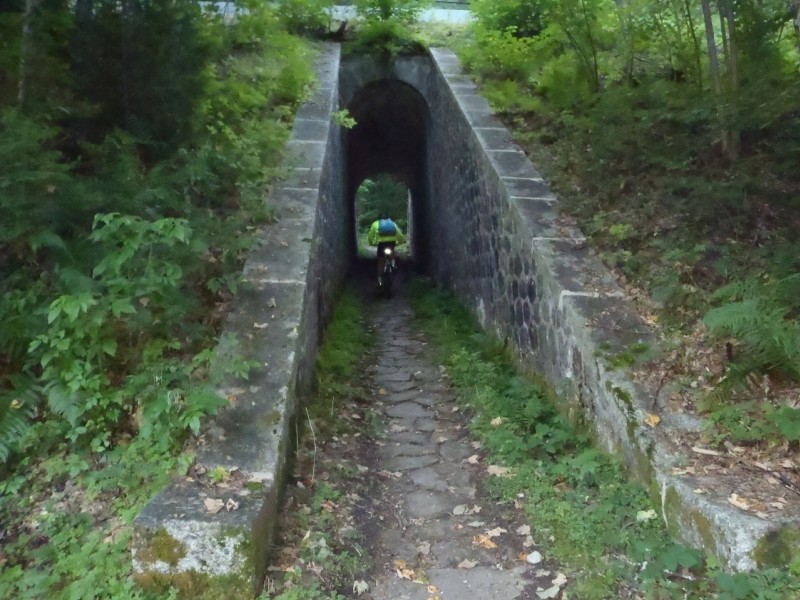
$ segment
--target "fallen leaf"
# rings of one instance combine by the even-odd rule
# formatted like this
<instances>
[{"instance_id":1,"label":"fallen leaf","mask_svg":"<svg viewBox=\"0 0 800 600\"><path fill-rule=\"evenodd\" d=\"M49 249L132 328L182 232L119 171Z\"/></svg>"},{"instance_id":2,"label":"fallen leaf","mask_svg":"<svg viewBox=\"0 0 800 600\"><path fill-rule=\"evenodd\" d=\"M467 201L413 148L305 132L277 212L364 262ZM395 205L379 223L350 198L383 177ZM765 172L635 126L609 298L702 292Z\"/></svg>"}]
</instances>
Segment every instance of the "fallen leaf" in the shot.
<instances>
[{"instance_id":1,"label":"fallen leaf","mask_svg":"<svg viewBox=\"0 0 800 600\"><path fill-rule=\"evenodd\" d=\"M661 417L655 414L647 413L646 418L645 416L645 421L650 427L654 428L661 422Z\"/></svg>"},{"instance_id":2,"label":"fallen leaf","mask_svg":"<svg viewBox=\"0 0 800 600\"><path fill-rule=\"evenodd\" d=\"M523 542L523 547L528 548L536 544L535 543L533 539L529 534Z\"/></svg>"},{"instance_id":3,"label":"fallen leaf","mask_svg":"<svg viewBox=\"0 0 800 600\"><path fill-rule=\"evenodd\" d=\"M562 586L567 583L567 578L564 574L559 572L554 580L551 581L552 585L561 587Z\"/></svg>"},{"instance_id":4,"label":"fallen leaf","mask_svg":"<svg viewBox=\"0 0 800 600\"><path fill-rule=\"evenodd\" d=\"M543 600L554 598L558 596L561 590L560 586L552 586L552 587L542 591L537 591L536 593L539 598Z\"/></svg>"},{"instance_id":5,"label":"fallen leaf","mask_svg":"<svg viewBox=\"0 0 800 600\"><path fill-rule=\"evenodd\" d=\"M522 525L515 530L515 533L522 536L526 536L530 535L531 531L531 529L529 525Z\"/></svg>"},{"instance_id":6,"label":"fallen leaf","mask_svg":"<svg viewBox=\"0 0 800 600\"><path fill-rule=\"evenodd\" d=\"M487 467L487 474L502 477L508 477L512 476L510 468L503 466L491 465Z\"/></svg>"},{"instance_id":7,"label":"fallen leaf","mask_svg":"<svg viewBox=\"0 0 800 600\"><path fill-rule=\"evenodd\" d=\"M277 307L277 303L274 297L268 300L267 305L270 308L275 308Z\"/></svg>"},{"instance_id":8,"label":"fallen leaf","mask_svg":"<svg viewBox=\"0 0 800 600\"><path fill-rule=\"evenodd\" d=\"M478 463L480 459L479 455L476 454L471 456L466 460L470 464L476 464Z\"/></svg>"},{"instance_id":9,"label":"fallen leaf","mask_svg":"<svg viewBox=\"0 0 800 600\"><path fill-rule=\"evenodd\" d=\"M423 555L425 556L429 555L431 549L431 545L430 542L422 542L417 548L418 552Z\"/></svg>"},{"instance_id":10,"label":"fallen leaf","mask_svg":"<svg viewBox=\"0 0 800 600\"><path fill-rule=\"evenodd\" d=\"M499 416L491 420L491 422L490 422L492 426L497 426L501 425L503 421L502 417L499 417Z\"/></svg>"},{"instance_id":11,"label":"fallen leaf","mask_svg":"<svg viewBox=\"0 0 800 600\"><path fill-rule=\"evenodd\" d=\"M507 530L503 528L497 527L495 528L490 530L486 532L486 535L490 538L498 537L504 533L507 533Z\"/></svg>"},{"instance_id":12,"label":"fallen leaf","mask_svg":"<svg viewBox=\"0 0 800 600\"><path fill-rule=\"evenodd\" d=\"M487 549L492 549L497 547L497 544L491 540L491 537L485 535L473 536L473 544Z\"/></svg>"},{"instance_id":13,"label":"fallen leaf","mask_svg":"<svg viewBox=\"0 0 800 600\"><path fill-rule=\"evenodd\" d=\"M369 585L365 580L360 580L353 583L353 592L360 596L370 590L369 589Z\"/></svg>"},{"instance_id":14,"label":"fallen leaf","mask_svg":"<svg viewBox=\"0 0 800 600\"><path fill-rule=\"evenodd\" d=\"M693 446L692 451L699 454L711 456L724 456L724 453L717 451L709 449Z\"/></svg>"},{"instance_id":15,"label":"fallen leaf","mask_svg":"<svg viewBox=\"0 0 800 600\"><path fill-rule=\"evenodd\" d=\"M206 498L204 501L204 505L206 510L209 514L217 514L223 508L224 504L223 500L219 499Z\"/></svg>"},{"instance_id":16,"label":"fallen leaf","mask_svg":"<svg viewBox=\"0 0 800 600\"><path fill-rule=\"evenodd\" d=\"M695 474L695 470L694 467L677 468L677 467L672 469L672 474L678 476L690 474Z\"/></svg>"},{"instance_id":17,"label":"fallen leaf","mask_svg":"<svg viewBox=\"0 0 800 600\"><path fill-rule=\"evenodd\" d=\"M473 521L468 524L470 527L477 528L483 527L486 523L483 521Z\"/></svg>"},{"instance_id":18,"label":"fallen leaf","mask_svg":"<svg viewBox=\"0 0 800 600\"><path fill-rule=\"evenodd\" d=\"M743 498L734 493L732 493L728 499L728 502L734 506L743 510L748 511L750 510L750 506L748 502Z\"/></svg>"},{"instance_id":19,"label":"fallen leaf","mask_svg":"<svg viewBox=\"0 0 800 600\"><path fill-rule=\"evenodd\" d=\"M442 436L440 436L437 440L438 443L443 443L449 440L447 439L449 438Z\"/></svg>"},{"instance_id":20,"label":"fallen leaf","mask_svg":"<svg viewBox=\"0 0 800 600\"><path fill-rule=\"evenodd\" d=\"M268 323L262 323L254 322L254 328L259 329L263 329L267 327L268 327Z\"/></svg>"},{"instance_id":21,"label":"fallen leaf","mask_svg":"<svg viewBox=\"0 0 800 600\"><path fill-rule=\"evenodd\" d=\"M477 566L478 562L465 559L457 565L459 567L457 568L466 569L471 569Z\"/></svg>"},{"instance_id":22,"label":"fallen leaf","mask_svg":"<svg viewBox=\"0 0 800 600\"><path fill-rule=\"evenodd\" d=\"M238 510L239 506L239 502L236 501L232 499L228 499L226 503L225 502L225 507L228 512Z\"/></svg>"},{"instance_id":23,"label":"fallen leaf","mask_svg":"<svg viewBox=\"0 0 800 600\"><path fill-rule=\"evenodd\" d=\"M646 511L638 511L636 518L637 523L641 523L649 521L656 518L657 514L655 510L651 509Z\"/></svg>"},{"instance_id":24,"label":"fallen leaf","mask_svg":"<svg viewBox=\"0 0 800 600\"><path fill-rule=\"evenodd\" d=\"M434 585L428 585L427 588L428 593L431 594L438 594L439 592L438 588Z\"/></svg>"},{"instance_id":25,"label":"fallen leaf","mask_svg":"<svg viewBox=\"0 0 800 600\"><path fill-rule=\"evenodd\" d=\"M466 514L468 507L465 505L458 505L453 509L452 513L457 516Z\"/></svg>"},{"instance_id":26,"label":"fallen leaf","mask_svg":"<svg viewBox=\"0 0 800 600\"><path fill-rule=\"evenodd\" d=\"M413 580L414 576L414 571L410 569L399 569L397 570L396 571L397 575L402 579L404 579Z\"/></svg>"}]
</instances>

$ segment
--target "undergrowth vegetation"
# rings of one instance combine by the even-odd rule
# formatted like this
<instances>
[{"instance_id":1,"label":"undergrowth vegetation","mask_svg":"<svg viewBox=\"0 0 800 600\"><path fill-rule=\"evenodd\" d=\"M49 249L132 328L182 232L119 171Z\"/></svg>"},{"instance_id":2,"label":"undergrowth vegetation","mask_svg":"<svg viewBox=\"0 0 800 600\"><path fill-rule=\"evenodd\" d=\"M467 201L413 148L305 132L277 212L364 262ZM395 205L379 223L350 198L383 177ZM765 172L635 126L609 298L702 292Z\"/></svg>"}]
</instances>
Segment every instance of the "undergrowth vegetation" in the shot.
<instances>
[{"instance_id":1,"label":"undergrowth vegetation","mask_svg":"<svg viewBox=\"0 0 800 600\"><path fill-rule=\"evenodd\" d=\"M200 433L203 420L228 402L214 391L226 375L246 376L249 366L237 356L235 339L225 340L215 352L227 306L240 285L240 270L257 228L273 220L262 198L272 179L280 173L279 161L294 109L311 80L308 45L287 33L278 11L253 1L234 24L195 1L117 2L37 2L32 13L12 9L0 11L3 40L0 79L19 93L0 98L0 367L0 598L147 598L149 593L133 588L128 551L133 517L172 472L185 470L191 453L180 454L186 440Z\"/></svg>"},{"instance_id":2,"label":"undergrowth vegetation","mask_svg":"<svg viewBox=\"0 0 800 600\"><path fill-rule=\"evenodd\" d=\"M477 324L455 298L435 291L427 284L419 281L412 292L415 318L430 339L462 401L471 410L471 429L478 435L490 463L509 467L512 476L489 477L488 488L498 501L523 507L528 516L534 537L556 558L580 575L569 587L569 596L584 600L618 598L679 599L683 598L731 600L741 598L787 600L800 595L800 563L795 562L787 572L775 569L732 575L723 572L712 556L671 541L662 527L659 507L655 506L644 489L628 481L620 464L593 446L588 435L572 427L556 409L547 388L517 373L504 346L480 331Z\"/></svg>"},{"instance_id":3,"label":"undergrowth vegetation","mask_svg":"<svg viewBox=\"0 0 800 600\"><path fill-rule=\"evenodd\" d=\"M368 395L361 377L361 366L374 340L364 321L364 308L355 289L347 288L338 302L319 353L317 363L317 391L301 420L304 426L294 470L294 480L288 491L283 527L281 552L274 558L278 566L273 570L281 573L270 578L264 596L281 600L339 600L352 595L364 581L371 566L364 536L355 526L353 507L358 497L349 493L356 489L355 477L362 476L354 466L331 455L328 444L349 439L355 444L361 436L353 437L358 425L347 418Z\"/></svg>"},{"instance_id":4,"label":"undergrowth vegetation","mask_svg":"<svg viewBox=\"0 0 800 600\"><path fill-rule=\"evenodd\" d=\"M768 402L798 418L795 389L800 380L798 345L797 245L800 137L798 35L794 22L797 10L780 1L726 0L718 3L644 0L620 3L609 0L566 1L474 0L474 40L460 47L460 55L479 81L484 93L513 129L518 140L547 175L567 211L573 215L624 285L644 290L650 300L642 309L655 317L678 343L694 344L704 323L703 342L717 349L712 380L701 391L714 387L708 407L729 406L752 397L754 377ZM796 442L795 432L782 439ZM775 441L768 436L755 441Z\"/></svg>"}]
</instances>

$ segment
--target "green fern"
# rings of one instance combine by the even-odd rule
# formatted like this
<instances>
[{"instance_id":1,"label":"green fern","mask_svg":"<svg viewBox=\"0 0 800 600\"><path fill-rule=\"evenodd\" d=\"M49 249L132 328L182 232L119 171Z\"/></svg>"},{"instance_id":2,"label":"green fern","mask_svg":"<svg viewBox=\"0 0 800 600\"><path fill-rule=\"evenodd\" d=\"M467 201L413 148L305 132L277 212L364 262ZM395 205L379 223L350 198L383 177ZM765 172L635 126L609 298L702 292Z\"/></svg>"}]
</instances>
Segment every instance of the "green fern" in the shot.
<instances>
[{"instance_id":1,"label":"green fern","mask_svg":"<svg viewBox=\"0 0 800 600\"><path fill-rule=\"evenodd\" d=\"M735 282L719 290L714 297L724 302L721 306L709 310L703 319L713 335L734 337L740 344L741 348L732 365L728 375L729 384L742 384L750 373L776 373L793 381L800 381L800 325L796 318L800 304L798 293L800 289L800 274L779 279L753 279Z\"/></svg>"},{"instance_id":2,"label":"green fern","mask_svg":"<svg viewBox=\"0 0 800 600\"><path fill-rule=\"evenodd\" d=\"M5 382L0 382L0 462L5 462L14 450L29 428L36 413L40 399L39 389L31 378L19 375L14 375L6 378Z\"/></svg>"}]
</instances>

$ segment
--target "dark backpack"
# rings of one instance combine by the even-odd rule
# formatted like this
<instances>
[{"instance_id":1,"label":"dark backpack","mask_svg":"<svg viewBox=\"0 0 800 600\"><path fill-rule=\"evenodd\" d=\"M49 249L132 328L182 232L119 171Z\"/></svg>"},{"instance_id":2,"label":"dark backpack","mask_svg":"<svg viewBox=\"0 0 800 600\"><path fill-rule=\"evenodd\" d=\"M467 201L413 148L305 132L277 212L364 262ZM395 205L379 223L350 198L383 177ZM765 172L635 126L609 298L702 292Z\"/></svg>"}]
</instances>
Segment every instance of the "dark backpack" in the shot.
<instances>
[{"instance_id":1,"label":"dark backpack","mask_svg":"<svg viewBox=\"0 0 800 600\"><path fill-rule=\"evenodd\" d=\"M390 219L381 219L379 222L378 233L383 236L394 235L397 233L397 228L395 223Z\"/></svg>"}]
</instances>

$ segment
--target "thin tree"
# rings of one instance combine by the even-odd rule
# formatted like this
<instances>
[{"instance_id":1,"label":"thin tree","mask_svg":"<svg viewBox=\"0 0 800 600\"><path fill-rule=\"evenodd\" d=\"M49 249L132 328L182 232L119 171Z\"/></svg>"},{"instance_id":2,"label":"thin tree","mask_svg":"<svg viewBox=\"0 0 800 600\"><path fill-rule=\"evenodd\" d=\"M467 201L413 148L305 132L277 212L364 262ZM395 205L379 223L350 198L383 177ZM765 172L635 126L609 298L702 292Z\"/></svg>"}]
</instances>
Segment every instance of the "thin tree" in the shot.
<instances>
[{"instance_id":1,"label":"thin tree","mask_svg":"<svg viewBox=\"0 0 800 600\"><path fill-rule=\"evenodd\" d=\"M22 35L20 45L19 79L17 93L17 103L20 109L24 109L27 96L28 79L29 75L28 71L33 49L33 30L32 23L34 15L39 6L42 4L43 0L26 0L22 23Z\"/></svg>"},{"instance_id":2,"label":"thin tree","mask_svg":"<svg viewBox=\"0 0 800 600\"><path fill-rule=\"evenodd\" d=\"M723 24L723 37L726 41L726 71L727 77L728 107L733 106L736 101L739 89L738 58L736 27L734 12L731 0L719 0L720 17ZM738 158L740 146L740 136L738 131L734 129L728 129L728 144L727 153L730 159Z\"/></svg>"}]
</instances>

